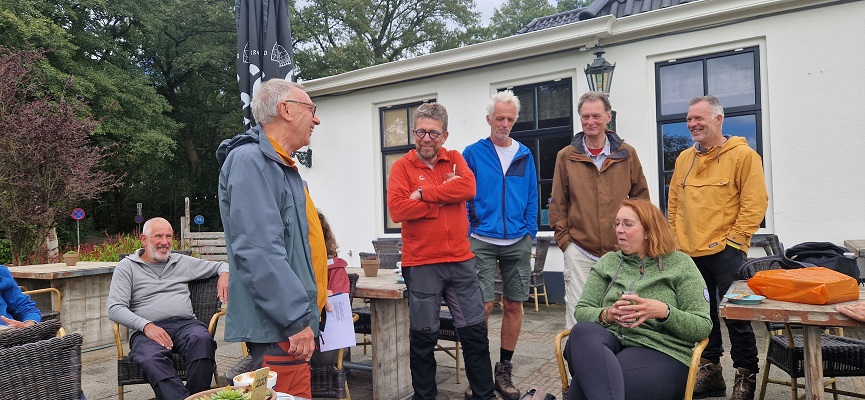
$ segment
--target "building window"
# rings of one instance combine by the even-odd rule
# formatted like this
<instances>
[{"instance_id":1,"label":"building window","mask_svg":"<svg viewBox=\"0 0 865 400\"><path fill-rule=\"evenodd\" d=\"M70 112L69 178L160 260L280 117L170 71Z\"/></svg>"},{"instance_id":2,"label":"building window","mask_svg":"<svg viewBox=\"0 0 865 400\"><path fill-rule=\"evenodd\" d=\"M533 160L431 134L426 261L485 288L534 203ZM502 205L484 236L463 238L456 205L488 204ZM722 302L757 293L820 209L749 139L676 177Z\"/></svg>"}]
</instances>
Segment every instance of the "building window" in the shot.
<instances>
[{"instance_id":1,"label":"building window","mask_svg":"<svg viewBox=\"0 0 865 400\"><path fill-rule=\"evenodd\" d=\"M676 160L681 151L693 145L686 121L689 100L697 96L712 95L720 99L724 107L725 116L722 129L725 135L745 137L751 147L763 156L759 71L759 48L753 47L696 57L657 63L656 68L657 123L659 148L660 206L666 211L669 186Z\"/></svg>"},{"instance_id":2,"label":"building window","mask_svg":"<svg viewBox=\"0 0 865 400\"><path fill-rule=\"evenodd\" d=\"M416 109L422 104L435 101L435 98L425 101L379 108L380 116L383 176L383 185L384 229L385 233L399 233L401 224L392 222L387 207L387 184L392 165L409 151L415 147L412 131L414 127L414 121L413 116Z\"/></svg>"},{"instance_id":3,"label":"building window","mask_svg":"<svg viewBox=\"0 0 865 400\"><path fill-rule=\"evenodd\" d=\"M572 83L570 77L551 81L522 86L497 89L500 90L511 89L522 103L518 118L511 132L511 137L529 148L534 158L538 174L539 212L538 228L542 231L551 231L547 217L557 151L570 144L573 134Z\"/></svg>"}]
</instances>

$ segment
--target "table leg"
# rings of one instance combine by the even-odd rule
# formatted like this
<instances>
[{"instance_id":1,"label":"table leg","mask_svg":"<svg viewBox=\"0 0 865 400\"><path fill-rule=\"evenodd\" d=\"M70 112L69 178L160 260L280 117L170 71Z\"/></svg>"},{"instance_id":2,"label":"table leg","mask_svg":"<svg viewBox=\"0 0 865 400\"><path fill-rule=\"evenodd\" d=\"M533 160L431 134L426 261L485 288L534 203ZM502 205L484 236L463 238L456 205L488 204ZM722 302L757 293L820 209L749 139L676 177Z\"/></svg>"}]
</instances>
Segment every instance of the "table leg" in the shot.
<instances>
[{"instance_id":1,"label":"table leg","mask_svg":"<svg viewBox=\"0 0 865 400\"><path fill-rule=\"evenodd\" d=\"M373 399L404 399L409 397L414 393L411 384L409 346L409 308L407 299L370 299L372 327L372 361Z\"/></svg>"},{"instance_id":2,"label":"table leg","mask_svg":"<svg viewBox=\"0 0 865 400\"><path fill-rule=\"evenodd\" d=\"M824 399L824 392L823 381L821 331L820 327L811 325L803 325L804 349L805 381L806 400L820 400Z\"/></svg>"}]
</instances>

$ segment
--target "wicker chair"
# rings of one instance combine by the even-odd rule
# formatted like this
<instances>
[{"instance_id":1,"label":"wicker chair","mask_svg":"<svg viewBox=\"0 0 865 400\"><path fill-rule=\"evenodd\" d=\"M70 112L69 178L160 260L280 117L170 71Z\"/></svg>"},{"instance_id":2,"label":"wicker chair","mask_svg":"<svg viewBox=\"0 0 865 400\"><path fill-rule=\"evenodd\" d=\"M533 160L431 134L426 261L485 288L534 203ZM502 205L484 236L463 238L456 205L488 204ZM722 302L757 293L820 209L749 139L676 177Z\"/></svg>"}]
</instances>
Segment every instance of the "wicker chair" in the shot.
<instances>
[{"instance_id":1,"label":"wicker chair","mask_svg":"<svg viewBox=\"0 0 865 400\"><path fill-rule=\"evenodd\" d=\"M773 234L754 234L751 239L750 247L762 247L764 250L767 256L775 255L779 255L783 253L783 247L779 240L777 235Z\"/></svg>"},{"instance_id":2,"label":"wicker chair","mask_svg":"<svg viewBox=\"0 0 865 400\"><path fill-rule=\"evenodd\" d=\"M29 290L24 289L22 293L32 296L42 294L50 294L52 297L52 306L51 310L41 310L42 318L43 321L50 320L56 320L60 321L60 313L62 296L60 291L58 289L51 287L46 288ZM65 336L65 331L61 326L58 330L57 335L60 336Z\"/></svg>"},{"instance_id":3,"label":"wicker chair","mask_svg":"<svg viewBox=\"0 0 865 400\"><path fill-rule=\"evenodd\" d=\"M81 397L81 381L82 371L81 354L82 336L76 333L61 337L53 337L0 350L0 391L4 400L59 399L77 399Z\"/></svg>"},{"instance_id":4,"label":"wicker chair","mask_svg":"<svg viewBox=\"0 0 865 400\"><path fill-rule=\"evenodd\" d=\"M57 335L60 325L60 321L56 319L50 319L25 328L11 329L0 331L0 349L13 347L28 343L49 339Z\"/></svg>"},{"instance_id":5,"label":"wicker chair","mask_svg":"<svg viewBox=\"0 0 865 400\"><path fill-rule=\"evenodd\" d=\"M372 240L373 245L376 253L401 253L402 241L400 238L381 238L379 239Z\"/></svg>"},{"instance_id":6,"label":"wicker chair","mask_svg":"<svg viewBox=\"0 0 865 400\"><path fill-rule=\"evenodd\" d=\"M225 314L221 302L216 295L217 289L218 275L210 278L193 281L189 283L189 287L193 310L197 318L207 325L211 336L214 335L219 317ZM148 383L143 374L131 360L129 356L124 354L119 323L114 323L114 333L117 350L117 370L118 399L123 400L124 396L124 385L144 384ZM181 380L186 380L186 358L179 353L171 352L172 362ZM214 376L218 381L215 369Z\"/></svg>"},{"instance_id":7,"label":"wicker chair","mask_svg":"<svg viewBox=\"0 0 865 400\"><path fill-rule=\"evenodd\" d=\"M570 380L570 375L563 356L563 345L564 341L569 335L571 330L567 329L557 334L554 340L555 354L559 369L562 391L562 397L567 399ZM688 377L686 385L686 390L684 396L684 400L692 400L694 387L697 373L699 369L701 356L708 343L708 338L704 338L694 346L690 363Z\"/></svg>"},{"instance_id":8,"label":"wicker chair","mask_svg":"<svg viewBox=\"0 0 865 400\"><path fill-rule=\"evenodd\" d=\"M805 364L803 347L804 339L801 326L794 324L783 324L783 328L779 330L779 324L766 323L770 334L766 356L766 362L763 368L760 386L760 400L764 400L767 383L786 385L791 387L791 399L798 399L798 388L805 386L798 384L797 379L805 376L804 368ZM838 377L865 376L865 341L844 337L842 328L833 328L837 334L822 333L820 337L822 349L823 367L823 376L829 378L824 381L824 386L831 384L831 388L824 388L825 392L833 394L833 398L837 400L839 394L852 397L865 398L865 394L844 391L837 388L836 381ZM775 257L765 257L746 261L738 272L743 278L748 279L758 272L764 270L778 269L782 267ZM789 380L769 379L769 371L773 364L789 375Z\"/></svg>"}]
</instances>

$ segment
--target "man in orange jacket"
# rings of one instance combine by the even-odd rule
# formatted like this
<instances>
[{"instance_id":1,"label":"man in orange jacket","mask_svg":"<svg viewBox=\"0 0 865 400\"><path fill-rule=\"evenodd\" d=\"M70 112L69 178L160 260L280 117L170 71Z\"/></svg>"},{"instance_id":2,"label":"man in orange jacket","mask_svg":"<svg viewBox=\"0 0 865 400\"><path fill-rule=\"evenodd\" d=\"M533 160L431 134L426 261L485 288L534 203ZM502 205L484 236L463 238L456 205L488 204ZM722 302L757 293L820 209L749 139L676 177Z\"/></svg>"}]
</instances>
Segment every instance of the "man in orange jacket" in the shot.
<instances>
[{"instance_id":1,"label":"man in orange jacket","mask_svg":"<svg viewBox=\"0 0 865 400\"><path fill-rule=\"evenodd\" d=\"M475 196L475 178L460 153L442 147L448 137L447 124L448 117L446 108L436 102L419 106L415 113L414 135L416 147L394 163L389 177L387 201L392 221L402 223L402 268L409 295L410 329L410 364L414 394L413 399L437 399L436 364L433 352L438 338L441 300L444 299L452 315L462 345L467 377L470 385L466 393L466 399L486 400L495 398L484 305L477 279L475 263L468 239L468 221L466 217L466 201Z\"/></svg>"}]
</instances>

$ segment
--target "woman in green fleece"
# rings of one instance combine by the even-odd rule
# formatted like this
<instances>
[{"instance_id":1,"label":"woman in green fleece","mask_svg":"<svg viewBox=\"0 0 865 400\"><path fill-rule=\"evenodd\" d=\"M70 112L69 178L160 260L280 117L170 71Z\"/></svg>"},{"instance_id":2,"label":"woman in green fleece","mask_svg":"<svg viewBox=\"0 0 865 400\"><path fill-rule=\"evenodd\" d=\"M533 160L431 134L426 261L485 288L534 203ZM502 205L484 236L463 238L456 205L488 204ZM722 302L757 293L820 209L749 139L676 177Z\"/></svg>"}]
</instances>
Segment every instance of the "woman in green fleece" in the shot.
<instances>
[{"instance_id":1,"label":"woman in green fleece","mask_svg":"<svg viewBox=\"0 0 865 400\"><path fill-rule=\"evenodd\" d=\"M606 253L591 271L574 314L578 322L572 329L564 353L573 377L569 392L569 399L681 399L684 393L693 345L709 335L712 325L709 315L709 295L704 281L690 257L676 250L673 236L667 221L658 208L646 200L629 199L624 201L617 214L614 225L620 251ZM625 290L636 294L622 294Z\"/></svg>"}]
</instances>

